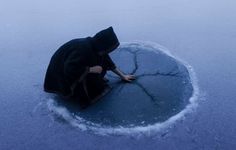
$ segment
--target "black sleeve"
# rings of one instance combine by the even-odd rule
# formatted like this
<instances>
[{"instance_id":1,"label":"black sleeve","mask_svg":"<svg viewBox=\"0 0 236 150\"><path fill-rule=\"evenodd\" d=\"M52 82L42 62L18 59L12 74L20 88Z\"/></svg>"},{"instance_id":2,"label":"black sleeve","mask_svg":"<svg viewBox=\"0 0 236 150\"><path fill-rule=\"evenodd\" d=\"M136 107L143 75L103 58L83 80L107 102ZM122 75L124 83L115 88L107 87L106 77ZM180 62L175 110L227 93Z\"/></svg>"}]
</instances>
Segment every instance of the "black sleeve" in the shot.
<instances>
[{"instance_id":1,"label":"black sleeve","mask_svg":"<svg viewBox=\"0 0 236 150\"><path fill-rule=\"evenodd\" d=\"M116 67L115 63L113 61L110 57L108 53L107 55L104 56L104 62L103 62L106 66L108 70L114 70Z\"/></svg>"},{"instance_id":2,"label":"black sleeve","mask_svg":"<svg viewBox=\"0 0 236 150\"><path fill-rule=\"evenodd\" d=\"M72 84L76 81L82 81L88 73L89 71L89 67L87 66L86 65L84 56L81 56L77 51L73 51L68 57L64 63L64 74L67 81Z\"/></svg>"}]
</instances>

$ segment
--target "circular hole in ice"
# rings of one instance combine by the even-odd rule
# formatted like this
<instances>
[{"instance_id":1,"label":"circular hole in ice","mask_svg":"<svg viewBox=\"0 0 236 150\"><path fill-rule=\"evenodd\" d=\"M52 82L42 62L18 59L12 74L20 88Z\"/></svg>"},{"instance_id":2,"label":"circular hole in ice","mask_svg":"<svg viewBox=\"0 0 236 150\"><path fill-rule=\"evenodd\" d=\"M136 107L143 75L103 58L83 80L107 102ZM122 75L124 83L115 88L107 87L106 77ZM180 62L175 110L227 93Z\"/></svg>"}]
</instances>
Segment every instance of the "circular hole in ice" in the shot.
<instances>
[{"instance_id":1,"label":"circular hole in ice","mask_svg":"<svg viewBox=\"0 0 236 150\"><path fill-rule=\"evenodd\" d=\"M49 101L48 106L55 113L73 125L83 130L91 130L97 133L107 134L112 133L117 133L146 132L152 130L158 130L172 123L183 116L187 112L195 105L195 101L197 97L198 91L193 71L190 66L171 55L160 45L148 42L134 42L130 43L122 43L120 47L110 54L113 60L122 71L128 74L134 74L137 79L130 83L123 83L115 74L108 72L106 76L112 89L109 93L98 102L84 110L80 110L78 106L56 99L58 100Z\"/></svg>"}]
</instances>

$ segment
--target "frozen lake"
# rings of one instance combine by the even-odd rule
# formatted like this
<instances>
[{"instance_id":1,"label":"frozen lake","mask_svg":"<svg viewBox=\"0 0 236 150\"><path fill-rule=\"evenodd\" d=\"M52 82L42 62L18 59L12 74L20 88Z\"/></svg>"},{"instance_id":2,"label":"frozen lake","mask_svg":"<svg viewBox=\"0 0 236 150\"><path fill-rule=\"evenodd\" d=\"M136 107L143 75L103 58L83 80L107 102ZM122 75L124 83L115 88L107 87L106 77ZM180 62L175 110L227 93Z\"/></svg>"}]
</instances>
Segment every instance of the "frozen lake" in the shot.
<instances>
[{"instance_id":1,"label":"frozen lake","mask_svg":"<svg viewBox=\"0 0 236 150\"><path fill-rule=\"evenodd\" d=\"M236 2L232 0L221 1L205 0L196 1L178 0L174 1L168 0L163 2L154 0L146 1L123 0L114 2L102 0L98 2L90 1L48 1L44 0L35 2L24 0L22 1L8 1L1 2L0 9L0 68L1 72L0 77L0 149L6 150L17 149L21 150L42 149L69 149L177 149L233 149L236 145L236 118L235 100L236 92L236 72L235 68L236 62L236 12L235 8ZM166 128L162 132L154 134L141 134L137 136L121 135L102 135L89 132L76 128L62 118L53 115L48 107L48 100L51 96L43 92L43 82L46 69L52 55L58 47L67 41L75 38L91 36L108 26L112 26L121 42L148 41L160 44L167 48L173 56L180 58L192 66L198 80L199 94L197 108Z\"/></svg>"}]
</instances>

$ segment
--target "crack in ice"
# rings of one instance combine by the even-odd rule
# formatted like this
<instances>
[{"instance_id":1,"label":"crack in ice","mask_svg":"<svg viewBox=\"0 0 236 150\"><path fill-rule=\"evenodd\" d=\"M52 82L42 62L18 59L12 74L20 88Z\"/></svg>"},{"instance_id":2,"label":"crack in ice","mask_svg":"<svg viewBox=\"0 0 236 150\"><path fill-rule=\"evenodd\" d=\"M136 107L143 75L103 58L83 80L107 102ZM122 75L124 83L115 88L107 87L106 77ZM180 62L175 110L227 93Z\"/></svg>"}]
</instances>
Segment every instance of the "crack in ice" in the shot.
<instances>
[{"instance_id":1,"label":"crack in ice","mask_svg":"<svg viewBox=\"0 0 236 150\"><path fill-rule=\"evenodd\" d=\"M178 77L180 76L179 72L174 72L174 68L172 71L166 73L158 71L157 71L154 73L144 73L136 76L136 80L141 77L150 76L156 76L160 75L163 76ZM150 93L142 84L137 81L133 81L133 84L137 85L154 103L155 105L159 105L158 102L158 100L151 94ZM137 57L137 53L139 50L132 51L130 50L122 50L124 49L120 50L121 51L126 51L132 54L133 56L134 68L131 72L130 74L135 74L139 68L138 63ZM120 93L125 86L126 85L122 82L116 82L114 83L113 84L115 89L118 89L118 94ZM114 78L119 79L118 77L108 74L106 75L109 77L110 77Z\"/></svg>"}]
</instances>

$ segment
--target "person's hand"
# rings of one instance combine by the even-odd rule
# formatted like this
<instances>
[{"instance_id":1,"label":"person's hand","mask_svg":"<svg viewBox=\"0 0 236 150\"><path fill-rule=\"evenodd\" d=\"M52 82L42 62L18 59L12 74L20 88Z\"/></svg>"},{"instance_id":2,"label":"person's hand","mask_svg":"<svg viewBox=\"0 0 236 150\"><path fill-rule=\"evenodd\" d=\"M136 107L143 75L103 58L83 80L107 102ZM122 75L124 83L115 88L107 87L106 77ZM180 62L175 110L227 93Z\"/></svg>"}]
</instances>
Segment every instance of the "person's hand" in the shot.
<instances>
[{"instance_id":1,"label":"person's hand","mask_svg":"<svg viewBox=\"0 0 236 150\"><path fill-rule=\"evenodd\" d=\"M94 67L90 67L89 70L90 73L99 73L99 75L102 71L104 69L100 66L92 66Z\"/></svg>"},{"instance_id":2,"label":"person's hand","mask_svg":"<svg viewBox=\"0 0 236 150\"><path fill-rule=\"evenodd\" d=\"M122 78L123 81L130 82L133 80L135 80L135 76L133 75L124 75Z\"/></svg>"}]
</instances>

